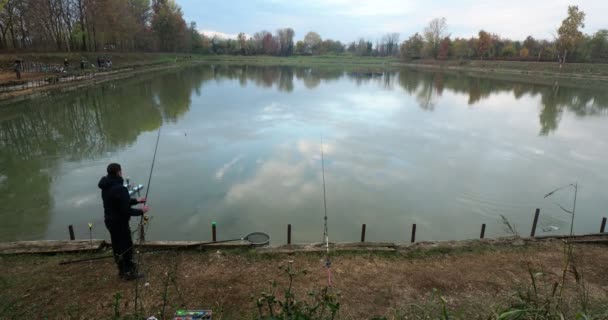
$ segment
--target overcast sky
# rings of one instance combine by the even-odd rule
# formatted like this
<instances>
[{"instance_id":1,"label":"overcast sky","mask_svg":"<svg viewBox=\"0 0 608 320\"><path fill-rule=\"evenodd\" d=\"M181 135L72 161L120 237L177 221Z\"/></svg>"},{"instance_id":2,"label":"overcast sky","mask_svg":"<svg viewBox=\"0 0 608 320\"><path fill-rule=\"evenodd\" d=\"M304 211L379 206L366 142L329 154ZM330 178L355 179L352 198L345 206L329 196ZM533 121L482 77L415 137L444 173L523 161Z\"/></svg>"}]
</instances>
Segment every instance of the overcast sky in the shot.
<instances>
[{"instance_id":1,"label":"overcast sky","mask_svg":"<svg viewBox=\"0 0 608 320\"><path fill-rule=\"evenodd\" d=\"M185 19L189 22L194 20L201 31L233 35L244 32L250 35L261 30L274 31L279 28L290 27L296 31L296 39L302 39L307 32L312 30L318 32L322 37L349 42L362 37L374 41L389 32L399 32L402 40L417 32L421 32L429 21L436 17L445 17L452 37L469 37L475 35L481 29L513 39L523 40L528 35L543 39L551 39L557 28L566 15L568 5L575 4L586 13L584 33L591 33L603 28L608 28L608 0L513 0L503 1L461 0L457 1L439 0L302 0L236 0L232 1L198 0L176 0L183 10Z\"/></svg>"}]
</instances>

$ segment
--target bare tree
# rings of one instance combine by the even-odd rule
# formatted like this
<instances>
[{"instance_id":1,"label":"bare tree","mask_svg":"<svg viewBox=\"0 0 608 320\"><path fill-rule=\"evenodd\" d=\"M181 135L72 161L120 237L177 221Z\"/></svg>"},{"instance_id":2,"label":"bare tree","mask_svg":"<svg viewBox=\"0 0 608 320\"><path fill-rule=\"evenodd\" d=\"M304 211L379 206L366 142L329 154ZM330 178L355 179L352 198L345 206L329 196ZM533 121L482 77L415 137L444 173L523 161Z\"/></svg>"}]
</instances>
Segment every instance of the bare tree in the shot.
<instances>
[{"instance_id":1,"label":"bare tree","mask_svg":"<svg viewBox=\"0 0 608 320\"><path fill-rule=\"evenodd\" d=\"M429 52L432 57L437 58L438 53L441 40L447 37L447 29L448 31L446 18L442 17L443 18L436 18L431 21L424 31L424 36L427 43Z\"/></svg>"},{"instance_id":2,"label":"bare tree","mask_svg":"<svg viewBox=\"0 0 608 320\"><path fill-rule=\"evenodd\" d=\"M276 36L278 40L279 46L279 54L283 56L288 56L292 54L294 49L294 45L293 40L295 33L293 29L289 28L282 29L277 29Z\"/></svg>"},{"instance_id":3,"label":"bare tree","mask_svg":"<svg viewBox=\"0 0 608 320\"><path fill-rule=\"evenodd\" d=\"M382 39L382 44L385 57L386 56L393 56L398 54L399 50L399 33L387 33Z\"/></svg>"}]
</instances>

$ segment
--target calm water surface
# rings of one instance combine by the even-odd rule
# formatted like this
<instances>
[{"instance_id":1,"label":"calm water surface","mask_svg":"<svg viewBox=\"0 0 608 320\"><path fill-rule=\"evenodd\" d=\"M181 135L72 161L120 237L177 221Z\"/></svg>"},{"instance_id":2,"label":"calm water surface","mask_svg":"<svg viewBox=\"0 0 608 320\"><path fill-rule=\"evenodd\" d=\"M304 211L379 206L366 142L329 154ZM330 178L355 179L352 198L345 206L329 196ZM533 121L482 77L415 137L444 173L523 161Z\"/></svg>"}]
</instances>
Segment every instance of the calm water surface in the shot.
<instances>
[{"instance_id":1,"label":"calm water surface","mask_svg":"<svg viewBox=\"0 0 608 320\"><path fill-rule=\"evenodd\" d=\"M366 73L312 68L233 66L204 66L150 75L0 107L0 240L66 239L68 223L74 225L77 237L89 239L87 223L92 222L94 238L108 238L97 183L109 162L119 162L134 182L146 184L158 128L162 126L158 156L149 196L152 217L148 231L149 240L209 240L211 221L217 221L219 239L238 237L257 230L271 233L274 245L284 243L286 224L292 223L294 242L322 241L323 215L320 153L322 136L324 141L330 241L357 241L362 223L366 223L369 241L408 241L411 223L417 223L419 240L477 238L481 223L487 223L487 236L505 235L501 215L506 216L522 235L529 234L534 208L542 208L539 228L559 227L554 233L568 232L570 217L556 206L571 207L572 194L568 189L547 200L542 196L556 187L573 182L580 183L575 232L598 232L601 217L608 214L608 92L575 83L532 84L524 81L487 79L457 74L428 73L408 70L386 73Z\"/></svg>"}]
</instances>

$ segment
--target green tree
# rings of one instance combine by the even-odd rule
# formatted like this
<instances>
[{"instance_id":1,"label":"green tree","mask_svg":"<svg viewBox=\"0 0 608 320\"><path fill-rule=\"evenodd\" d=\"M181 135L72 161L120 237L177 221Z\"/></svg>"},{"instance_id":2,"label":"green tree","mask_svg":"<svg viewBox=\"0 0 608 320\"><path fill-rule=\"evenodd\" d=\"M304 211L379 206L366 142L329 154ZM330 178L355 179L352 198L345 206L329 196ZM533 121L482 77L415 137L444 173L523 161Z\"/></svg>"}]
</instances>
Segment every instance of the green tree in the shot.
<instances>
[{"instance_id":1,"label":"green tree","mask_svg":"<svg viewBox=\"0 0 608 320\"><path fill-rule=\"evenodd\" d=\"M249 44L247 40L246 35L242 32L237 35L237 39L238 47L240 51L240 54L244 55L248 55L250 53L249 50Z\"/></svg>"},{"instance_id":2,"label":"green tree","mask_svg":"<svg viewBox=\"0 0 608 320\"><path fill-rule=\"evenodd\" d=\"M451 42L451 41L450 37L445 37L440 43L440 45L438 55L438 59L444 60L447 59L450 54Z\"/></svg>"},{"instance_id":3,"label":"green tree","mask_svg":"<svg viewBox=\"0 0 608 320\"><path fill-rule=\"evenodd\" d=\"M295 53L299 55L305 54L305 45L303 41L298 41L295 46Z\"/></svg>"},{"instance_id":4,"label":"green tree","mask_svg":"<svg viewBox=\"0 0 608 320\"><path fill-rule=\"evenodd\" d=\"M608 60L608 29L603 29L598 31L593 35L589 41L589 50L590 58L595 61L596 60L600 60L604 61Z\"/></svg>"},{"instance_id":5,"label":"green tree","mask_svg":"<svg viewBox=\"0 0 608 320\"><path fill-rule=\"evenodd\" d=\"M575 50L583 35L579 28L584 28L585 13L579 10L578 6L568 6L568 16L563 20L561 25L558 30L558 36L557 43L560 54L560 69L566 61L566 58Z\"/></svg>"},{"instance_id":6,"label":"green tree","mask_svg":"<svg viewBox=\"0 0 608 320\"><path fill-rule=\"evenodd\" d=\"M470 58L471 58L473 54L473 50L470 49L468 40L461 38L456 38L452 43L452 52L453 56L459 59Z\"/></svg>"},{"instance_id":7,"label":"green tree","mask_svg":"<svg viewBox=\"0 0 608 320\"><path fill-rule=\"evenodd\" d=\"M201 35L198 30L196 22L192 21L190 24L189 32L190 32L190 42L191 51L194 52L201 53L203 47L203 43Z\"/></svg>"},{"instance_id":8,"label":"green tree","mask_svg":"<svg viewBox=\"0 0 608 320\"><path fill-rule=\"evenodd\" d=\"M517 56L517 52L512 42L509 42L505 44L500 53L501 56L504 57L513 57Z\"/></svg>"},{"instance_id":9,"label":"green tree","mask_svg":"<svg viewBox=\"0 0 608 320\"><path fill-rule=\"evenodd\" d=\"M184 48L186 26L181 9L174 0L155 0L153 7L152 28L157 37L159 44L159 50L173 52Z\"/></svg>"},{"instance_id":10,"label":"green tree","mask_svg":"<svg viewBox=\"0 0 608 320\"><path fill-rule=\"evenodd\" d=\"M424 39L420 34L416 33L415 34L402 43L400 47L400 52L401 58L405 60L414 59L419 59L422 55L422 51L424 44Z\"/></svg>"},{"instance_id":11,"label":"green tree","mask_svg":"<svg viewBox=\"0 0 608 320\"><path fill-rule=\"evenodd\" d=\"M491 34L483 30L481 30L478 35L477 48L477 53L479 57L483 60L484 57L489 57L490 55L490 50L492 46L492 42L493 43Z\"/></svg>"},{"instance_id":12,"label":"green tree","mask_svg":"<svg viewBox=\"0 0 608 320\"><path fill-rule=\"evenodd\" d=\"M322 40L320 35L316 32L310 31L305 35L304 39L304 43L305 47L304 49L306 54L319 54L321 44Z\"/></svg>"}]
</instances>

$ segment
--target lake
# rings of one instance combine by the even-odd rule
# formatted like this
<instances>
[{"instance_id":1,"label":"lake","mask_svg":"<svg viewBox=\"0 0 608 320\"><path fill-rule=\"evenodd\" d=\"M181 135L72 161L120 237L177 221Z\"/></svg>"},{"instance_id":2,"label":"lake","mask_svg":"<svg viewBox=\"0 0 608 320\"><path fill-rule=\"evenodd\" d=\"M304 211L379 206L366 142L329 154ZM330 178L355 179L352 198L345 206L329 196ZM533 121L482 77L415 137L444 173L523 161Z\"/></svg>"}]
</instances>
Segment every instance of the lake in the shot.
<instances>
[{"instance_id":1,"label":"lake","mask_svg":"<svg viewBox=\"0 0 608 320\"><path fill-rule=\"evenodd\" d=\"M443 240L477 238L482 223L487 224L486 237L508 235L502 215L523 235L529 235L535 207L542 209L537 234L569 233L570 215L559 208L572 208L573 188L567 188L546 199L542 196L560 186L578 182L579 190L574 229L578 233L599 232L601 218L608 215L608 91L602 86L563 80L499 79L495 76L401 70L386 72L369 72L326 67L200 66L146 75L0 106L0 240L68 239L67 225L74 225L77 239L89 239L88 223L93 223L92 237L110 239L105 227L98 183L109 162L119 162L134 183L147 183L159 127L161 135L149 196L150 214L147 237L152 240L209 240L212 221L217 222L218 239L237 238L255 230L270 233L273 245L286 243L286 224L293 224L293 242L318 242L323 240L323 200L321 149L323 143L330 241L359 241L361 224L367 224L367 241L409 242L411 224L417 223L417 240Z\"/></svg>"}]
</instances>

